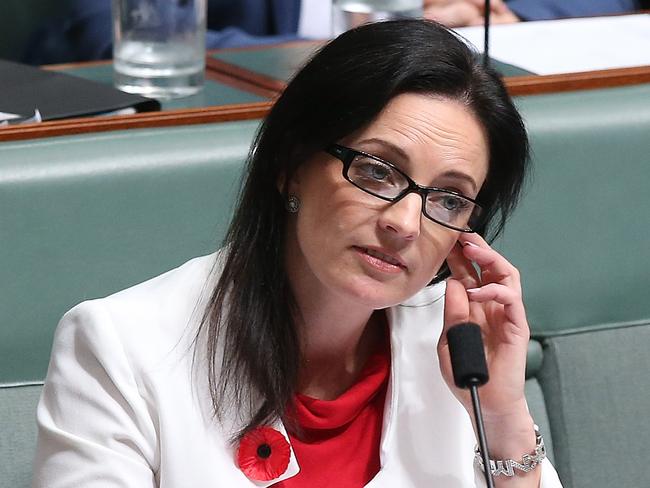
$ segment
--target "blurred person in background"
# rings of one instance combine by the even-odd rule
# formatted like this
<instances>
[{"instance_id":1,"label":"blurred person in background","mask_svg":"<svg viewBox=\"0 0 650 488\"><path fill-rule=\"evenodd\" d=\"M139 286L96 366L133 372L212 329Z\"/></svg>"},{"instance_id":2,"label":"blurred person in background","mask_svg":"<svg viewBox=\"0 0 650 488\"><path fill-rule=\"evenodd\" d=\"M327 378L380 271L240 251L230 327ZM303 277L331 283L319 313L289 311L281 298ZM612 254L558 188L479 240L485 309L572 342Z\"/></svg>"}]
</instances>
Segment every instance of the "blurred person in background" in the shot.
<instances>
[{"instance_id":1,"label":"blurred person in background","mask_svg":"<svg viewBox=\"0 0 650 488\"><path fill-rule=\"evenodd\" d=\"M330 22L331 0L208 0L208 29L206 44L209 49L278 43L305 38L325 39L331 34ZM22 57L23 62L36 65L106 59L112 58L111 0L71 0L70 7L55 18L49 19L34 33ZM644 2L635 0L491 0L491 19L493 23L506 23L524 20L539 20L578 16L588 16L629 12L642 8ZM437 21L449 27L483 24L484 0L424 0L424 17Z\"/></svg>"},{"instance_id":2,"label":"blurred person in background","mask_svg":"<svg viewBox=\"0 0 650 488\"><path fill-rule=\"evenodd\" d=\"M573 17L592 16L633 12L644 7L643 2L636 0L491 0L490 18L492 23L511 23L523 21L548 20ZM461 27L475 25L482 25L484 21L485 0L424 0L424 16L442 23L449 27Z\"/></svg>"}]
</instances>

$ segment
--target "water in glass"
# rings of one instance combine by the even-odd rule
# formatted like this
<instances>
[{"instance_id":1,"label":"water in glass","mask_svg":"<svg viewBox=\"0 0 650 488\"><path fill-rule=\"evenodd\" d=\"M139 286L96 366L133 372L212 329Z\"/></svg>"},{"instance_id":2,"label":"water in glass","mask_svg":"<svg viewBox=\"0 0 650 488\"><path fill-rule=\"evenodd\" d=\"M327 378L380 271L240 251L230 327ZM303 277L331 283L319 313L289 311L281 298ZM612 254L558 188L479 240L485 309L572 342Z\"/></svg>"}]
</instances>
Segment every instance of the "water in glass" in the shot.
<instances>
[{"instance_id":1,"label":"water in glass","mask_svg":"<svg viewBox=\"0 0 650 488\"><path fill-rule=\"evenodd\" d=\"M332 27L334 36L364 23L393 19L413 17L412 18L422 17L423 13L423 0L333 0L332 9Z\"/></svg>"}]
</instances>

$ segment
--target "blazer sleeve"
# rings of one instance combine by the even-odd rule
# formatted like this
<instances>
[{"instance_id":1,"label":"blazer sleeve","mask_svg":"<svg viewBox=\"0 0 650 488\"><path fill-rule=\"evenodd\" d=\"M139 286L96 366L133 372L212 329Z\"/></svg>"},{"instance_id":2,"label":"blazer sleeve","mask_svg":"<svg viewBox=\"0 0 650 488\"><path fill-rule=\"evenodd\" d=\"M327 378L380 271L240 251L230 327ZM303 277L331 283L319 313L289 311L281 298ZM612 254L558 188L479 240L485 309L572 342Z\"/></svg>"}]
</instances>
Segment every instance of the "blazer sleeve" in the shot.
<instances>
[{"instance_id":1,"label":"blazer sleeve","mask_svg":"<svg viewBox=\"0 0 650 488\"><path fill-rule=\"evenodd\" d=\"M57 328L47 376L37 411L38 437L34 467L33 488L66 488L78 487L93 488L130 487L144 488L156 486L155 475L158 463L156 425L149 406L141 394L140 388L122 344L106 310L100 301L82 303L66 314Z\"/></svg>"}]
</instances>

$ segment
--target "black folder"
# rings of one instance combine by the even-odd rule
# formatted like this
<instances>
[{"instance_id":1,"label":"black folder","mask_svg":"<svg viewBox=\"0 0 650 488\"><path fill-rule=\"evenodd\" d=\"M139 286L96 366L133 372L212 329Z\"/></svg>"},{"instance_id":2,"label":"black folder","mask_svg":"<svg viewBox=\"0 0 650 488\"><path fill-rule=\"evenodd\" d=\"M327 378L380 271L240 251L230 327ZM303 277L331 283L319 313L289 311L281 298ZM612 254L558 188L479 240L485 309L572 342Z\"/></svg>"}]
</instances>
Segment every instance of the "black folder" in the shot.
<instances>
[{"instance_id":1,"label":"black folder","mask_svg":"<svg viewBox=\"0 0 650 488\"><path fill-rule=\"evenodd\" d=\"M42 120L52 120L109 113L132 107L137 112L143 112L160 110L160 104L157 100L123 92L109 85L97 82L60 72L47 70L0 59L0 112L15 114L25 118L32 117L37 109L40 113Z\"/></svg>"}]
</instances>

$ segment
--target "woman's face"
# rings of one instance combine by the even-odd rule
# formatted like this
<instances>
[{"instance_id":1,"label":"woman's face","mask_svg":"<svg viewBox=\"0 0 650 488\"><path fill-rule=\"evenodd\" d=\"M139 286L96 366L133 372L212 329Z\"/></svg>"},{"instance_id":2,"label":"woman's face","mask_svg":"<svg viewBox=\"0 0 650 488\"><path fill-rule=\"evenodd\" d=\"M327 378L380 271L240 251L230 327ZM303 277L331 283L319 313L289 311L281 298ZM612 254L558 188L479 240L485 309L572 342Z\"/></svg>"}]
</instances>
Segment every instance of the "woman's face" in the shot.
<instances>
[{"instance_id":1,"label":"woman's face","mask_svg":"<svg viewBox=\"0 0 650 488\"><path fill-rule=\"evenodd\" d=\"M289 217L287 258L288 274L294 288L316 300L320 297L340 299L342 306L349 306L350 302L374 309L380 309L400 303L424 287L435 275L457 240L459 233L429 220L421 212L422 202L420 194L412 193L395 203L384 201L355 187L342 176L343 162L323 152L301 166L289 183L289 193L297 196L301 202L299 211ZM420 185L451 189L471 198L476 197L488 173L488 147L484 131L475 117L460 102L419 94L403 94L394 98L371 124L338 142L345 146L377 156L396 165Z\"/></svg>"}]
</instances>

